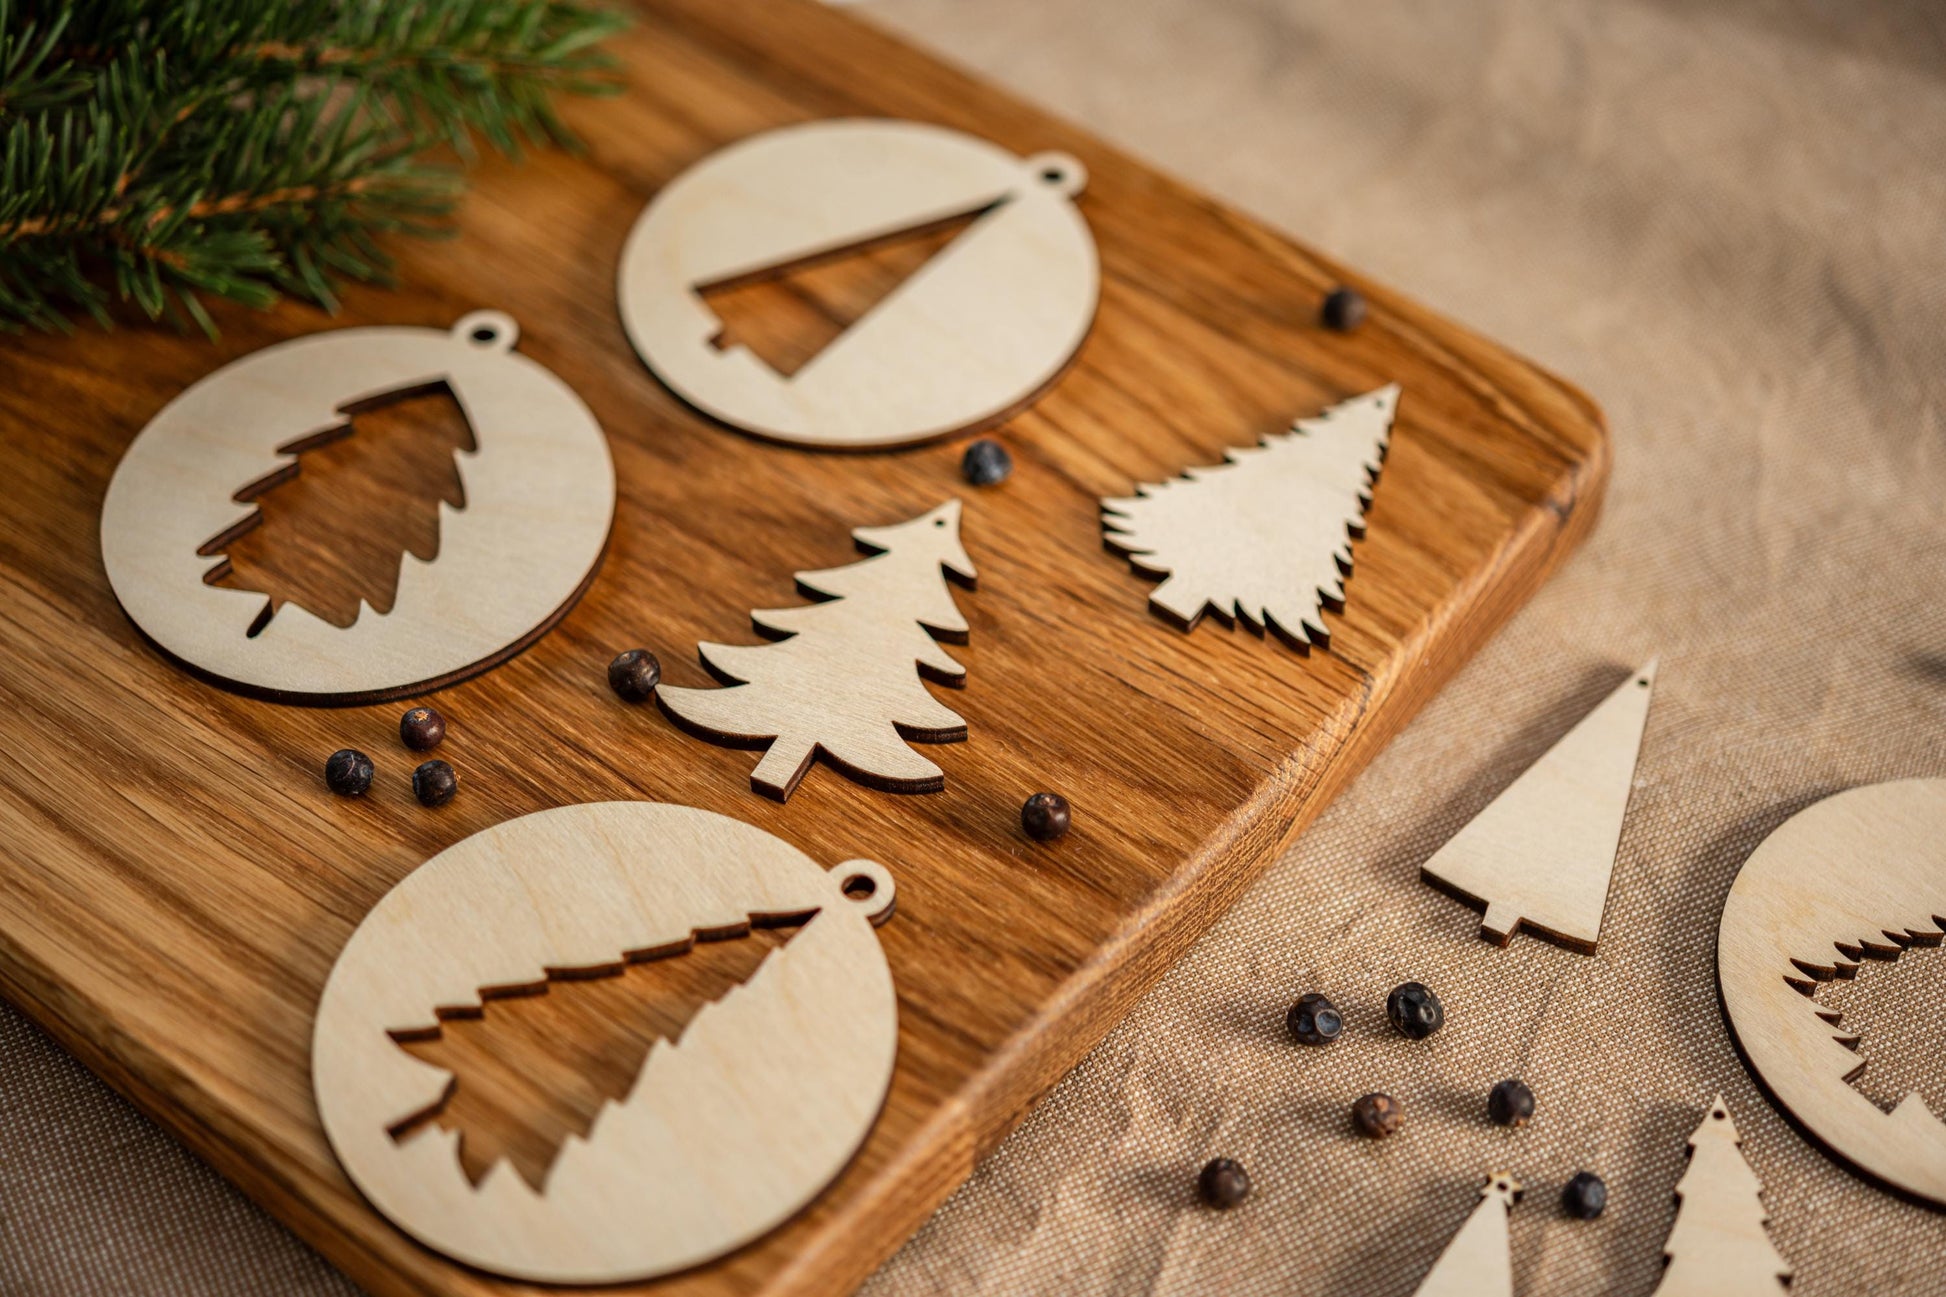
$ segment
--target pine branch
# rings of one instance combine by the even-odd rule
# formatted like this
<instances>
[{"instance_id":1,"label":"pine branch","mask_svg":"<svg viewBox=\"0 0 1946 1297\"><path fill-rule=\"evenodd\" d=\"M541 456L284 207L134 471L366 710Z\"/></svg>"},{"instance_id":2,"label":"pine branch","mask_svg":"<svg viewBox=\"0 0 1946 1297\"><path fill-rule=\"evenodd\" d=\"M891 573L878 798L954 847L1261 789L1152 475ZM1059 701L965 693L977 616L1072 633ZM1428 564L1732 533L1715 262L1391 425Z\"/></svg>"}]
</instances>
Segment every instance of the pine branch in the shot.
<instances>
[{"instance_id":1,"label":"pine branch","mask_svg":"<svg viewBox=\"0 0 1946 1297\"><path fill-rule=\"evenodd\" d=\"M391 265L379 242L388 233L437 234L464 182L460 171L431 157L444 145L470 159L476 135L511 156L526 143L573 146L552 108L555 94L613 91L612 61L596 47L626 21L616 13L567 0L428 0L390 5L338 0L102 0L83 7L46 0L0 0L0 327L64 328L77 310L105 324L116 301L129 301L151 318L174 316L214 332L200 298L210 294L264 307L286 292L332 308L334 281L382 279Z\"/></svg>"}]
</instances>

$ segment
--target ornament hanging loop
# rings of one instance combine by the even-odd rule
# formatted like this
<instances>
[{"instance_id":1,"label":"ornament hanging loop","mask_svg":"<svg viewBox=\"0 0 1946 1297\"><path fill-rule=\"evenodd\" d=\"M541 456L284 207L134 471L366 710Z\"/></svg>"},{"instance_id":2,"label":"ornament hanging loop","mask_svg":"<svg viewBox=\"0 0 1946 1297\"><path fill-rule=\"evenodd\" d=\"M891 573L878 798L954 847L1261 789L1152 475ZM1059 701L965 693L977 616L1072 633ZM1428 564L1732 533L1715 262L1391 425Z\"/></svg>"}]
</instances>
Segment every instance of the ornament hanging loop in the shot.
<instances>
[{"instance_id":1,"label":"ornament hanging loop","mask_svg":"<svg viewBox=\"0 0 1946 1297\"><path fill-rule=\"evenodd\" d=\"M829 874L844 902L860 910L875 927L891 917L896 899L896 886L888 868L875 861L855 858L830 869Z\"/></svg>"},{"instance_id":2,"label":"ornament hanging loop","mask_svg":"<svg viewBox=\"0 0 1946 1297\"><path fill-rule=\"evenodd\" d=\"M478 310L464 316L451 328L452 335L473 348L500 353L510 352L519 338L519 326L511 316L497 310Z\"/></svg>"},{"instance_id":3,"label":"ornament hanging loop","mask_svg":"<svg viewBox=\"0 0 1946 1297\"><path fill-rule=\"evenodd\" d=\"M1075 157L1065 152L1047 151L1032 155L1024 159L1022 165L1038 184L1043 185L1069 198L1077 197L1086 187L1088 176L1085 166Z\"/></svg>"}]
</instances>

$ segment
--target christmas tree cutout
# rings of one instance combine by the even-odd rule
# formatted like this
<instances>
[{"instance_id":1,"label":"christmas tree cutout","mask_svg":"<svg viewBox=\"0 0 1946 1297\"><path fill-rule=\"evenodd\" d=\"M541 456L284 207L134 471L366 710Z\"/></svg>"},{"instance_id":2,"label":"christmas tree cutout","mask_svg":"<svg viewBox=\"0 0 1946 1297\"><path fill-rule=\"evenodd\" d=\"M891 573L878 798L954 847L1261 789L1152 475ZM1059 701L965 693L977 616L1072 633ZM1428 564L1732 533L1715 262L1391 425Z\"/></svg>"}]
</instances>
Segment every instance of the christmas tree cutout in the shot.
<instances>
[{"instance_id":1,"label":"christmas tree cutout","mask_svg":"<svg viewBox=\"0 0 1946 1297\"><path fill-rule=\"evenodd\" d=\"M1401 390L1394 384L1331 407L1317 418L1297 420L1290 432L1266 437L1260 446L1227 451L1225 465L1189 469L1177 481L1139 485L1137 496L1102 500L1105 539L1139 574L1163 580L1150 594L1150 608L1187 631L1209 611L1227 624L1240 617L1252 630L1272 630L1297 649L1329 645L1320 610L1341 612L1352 561L1349 540L1364 536L1364 517L1388 444Z\"/></svg>"},{"instance_id":2,"label":"christmas tree cutout","mask_svg":"<svg viewBox=\"0 0 1946 1297\"><path fill-rule=\"evenodd\" d=\"M996 208L1002 200L984 202L963 214L871 236L867 239L696 287L696 293L722 324L710 342L719 352L743 346L783 378L791 378L962 237L974 224Z\"/></svg>"},{"instance_id":3,"label":"christmas tree cutout","mask_svg":"<svg viewBox=\"0 0 1946 1297\"><path fill-rule=\"evenodd\" d=\"M792 914L710 929L676 945L629 954L606 967L549 970L541 984L479 995L475 1004L437 1014L438 1026L391 1032L396 1043L415 1058L449 1073L454 1080L436 1105L391 1126L392 1137L403 1143L431 1124L454 1136L463 1170L475 1186L504 1161L537 1193L570 1138L586 1142L604 1110L629 1098L654 1048L681 1040L706 1009L753 980L766 962L788 944L814 914Z\"/></svg>"},{"instance_id":4,"label":"christmas tree cutout","mask_svg":"<svg viewBox=\"0 0 1946 1297\"><path fill-rule=\"evenodd\" d=\"M1415 1297L1512 1297L1513 1290L1508 1218L1512 1205L1521 1197L1522 1187L1510 1174L1496 1172L1480 1191L1481 1200L1415 1291Z\"/></svg>"},{"instance_id":5,"label":"christmas tree cutout","mask_svg":"<svg viewBox=\"0 0 1946 1297\"><path fill-rule=\"evenodd\" d=\"M429 563L438 556L443 515L466 506L458 455L477 452L471 427L448 385L441 381L374 395L337 407L339 421L278 446L281 466L238 489L232 499L252 507L246 515L199 547L199 555L220 559L204 575L204 583L265 594L266 603L246 633L259 636L285 602L293 602L332 625L350 628L368 607L383 616L394 607L404 554Z\"/></svg>"},{"instance_id":6,"label":"christmas tree cutout","mask_svg":"<svg viewBox=\"0 0 1946 1297\"><path fill-rule=\"evenodd\" d=\"M934 792L945 785L942 769L907 746L908 741L944 743L965 738L965 721L930 695L920 677L955 687L964 683L965 671L934 639L964 642L969 630L941 573L971 586L976 574L959 540L960 502L954 499L913 520L893 526L858 528L852 537L873 556L841 568L797 573L796 582L805 594L829 601L751 614L756 629L780 642L756 646L699 645L703 665L728 685L720 689L661 688L657 696L662 709L682 727L716 742L769 748L750 776L753 790L786 801L818 754L860 782L893 791Z\"/></svg>"},{"instance_id":7,"label":"christmas tree cutout","mask_svg":"<svg viewBox=\"0 0 1946 1297\"><path fill-rule=\"evenodd\" d=\"M1690 1162L1674 1191L1680 1204L1677 1218L1663 1247L1666 1269L1654 1297L1774 1297L1784 1291L1792 1270L1770 1243L1766 1230L1768 1216L1761 1200L1761 1184L1739 1151L1740 1137L1720 1095L1689 1140Z\"/></svg>"},{"instance_id":8,"label":"christmas tree cutout","mask_svg":"<svg viewBox=\"0 0 1946 1297\"><path fill-rule=\"evenodd\" d=\"M1421 867L1423 881L1485 908L1480 935L1503 947L1523 925L1583 954L1595 951L1658 666L1653 660L1629 678L1508 787Z\"/></svg>"}]
</instances>

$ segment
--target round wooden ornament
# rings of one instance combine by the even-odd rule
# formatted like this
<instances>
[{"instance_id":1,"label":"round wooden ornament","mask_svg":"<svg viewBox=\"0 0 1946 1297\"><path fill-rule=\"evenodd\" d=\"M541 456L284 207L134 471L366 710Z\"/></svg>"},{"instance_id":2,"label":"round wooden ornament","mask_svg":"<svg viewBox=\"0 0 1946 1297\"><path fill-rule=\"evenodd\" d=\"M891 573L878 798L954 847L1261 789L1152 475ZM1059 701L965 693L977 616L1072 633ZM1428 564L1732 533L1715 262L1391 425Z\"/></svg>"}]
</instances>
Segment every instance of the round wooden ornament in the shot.
<instances>
[{"instance_id":1,"label":"round wooden ornament","mask_svg":"<svg viewBox=\"0 0 1946 1297\"><path fill-rule=\"evenodd\" d=\"M165 652L209 677L246 692L305 702L354 703L401 696L465 679L515 654L563 617L592 578L613 520L615 475L603 432L582 400L547 369L513 352L518 326L504 313L479 310L448 329L357 327L295 339L252 353L208 375L171 401L129 445L109 485L101 517L101 549L113 593L136 625ZM439 505L439 555L430 562L403 555L394 607L383 615L362 604L351 627L336 627L293 602L272 611L263 594L208 583L227 563L222 550L262 520L251 499L295 470L297 453L343 432L356 409L444 386L472 428L477 450L456 456L465 506Z\"/></svg>"},{"instance_id":2,"label":"round wooden ornament","mask_svg":"<svg viewBox=\"0 0 1946 1297\"><path fill-rule=\"evenodd\" d=\"M652 371L686 401L735 428L777 440L831 449L893 446L939 437L997 420L1029 403L1061 373L1089 330L1097 306L1099 271L1093 236L1072 201L1087 183L1084 167L1065 153L1042 153L1024 159L981 139L919 122L853 119L816 122L764 132L713 153L665 187L646 208L627 240L617 280L621 315L635 348ZM730 340L701 294L708 289L773 276L863 245L971 216L969 227L796 372L782 375L744 346Z\"/></svg>"},{"instance_id":3,"label":"round wooden ornament","mask_svg":"<svg viewBox=\"0 0 1946 1297\"><path fill-rule=\"evenodd\" d=\"M1789 819L1762 842L1739 871L1726 900L1718 933L1718 976L1727 1019L1749 1065L1778 1104L1842 1160L1909 1194L1946 1207L1946 1127L1913 1092L1888 1114L1848 1082L1867 1066L1830 1014L1809 998L1819 981L1853 976L1863 959L1894 959L1908 947L1940 945L1946 922L1946 779L1914 779L1856 788L1821 800Z\"/></svg>"},{"instance_id":4,"label":"round wooden ornament","mask_svg":"<svg viewBox=\"0 0 1946 1297\"><path fill-rule=\"evenodd\" d=\"M870 1131L890 1084L897 1044L897 994L873 926L891 916L895 883L882 865L857 859L825 871L803 853L754 826L708 811L657 803L596 803L552 809L508 821L463 840L406 876L361 921L331 970L318 1011L313 1037L313 1085L324 1129L346 1172L378 1210L426 1246L501 1276L554 1283L608 1283L645 1279L702 1263L749 1243L799 1211L841 1171ZM695 1014L676 1041L657 1040L626 1098L603 1109L585 1139L570 1135L538 1192L503 1160L475 1188L462 1170L457 1135L429 1122L396 1138L392 1132L444 1103L453 1076L405 1052L395 1041L435 1033L442 1018L478 1011L487 997L533 990L552 977L590 976L644 958L682 958L695 938L789 922L802 924L743 984Z\"/></svg>"}]
</instances>

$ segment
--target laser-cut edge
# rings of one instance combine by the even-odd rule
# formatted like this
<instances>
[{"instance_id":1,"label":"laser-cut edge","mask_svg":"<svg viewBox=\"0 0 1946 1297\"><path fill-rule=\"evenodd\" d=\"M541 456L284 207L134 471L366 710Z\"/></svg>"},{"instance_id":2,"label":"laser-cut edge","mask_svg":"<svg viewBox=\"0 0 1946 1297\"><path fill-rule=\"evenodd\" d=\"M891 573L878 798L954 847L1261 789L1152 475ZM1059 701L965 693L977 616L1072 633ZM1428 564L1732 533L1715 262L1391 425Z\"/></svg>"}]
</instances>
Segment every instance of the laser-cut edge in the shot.
<instances>
[{"instance_id":1,"label":"laser-cut edge","mask_svg":"<svg viewBox=\"0 0 1946 1297\"><path fill-rule=\"evenodd\" d=\"M240 520L223 529L197 547L197 556L219 559L202 576L203 585L217 586L234 570L227 549L264 524L265 516L260 501L267 493L300 477L303 454L351 437L355 433L354 420L359 416L425 396L445 395L459 412L467 443L455 448L453 457L475 458L479 452L478 436L447 375L434 378L406 384L349 400L336 407L339 421L276 446L274 453L289 460L240 487L230 498L236 503L254 506ZM244 637L254 639L270 624L280 604L276 596L265 591L245 591L265 594L265 606L247 628ZM465 475L456 470L454 477L461 498L456 504L440 499L440 504L462 513L466 508ZM348 630L369 607L375 616L387 616L392 609L379 610L362 597L351 622L339 627ZM428 565L438 559L444 529L436 527L433 553L427 556L411 555ZM399 556L398 571L403 572L408 549ZM315 616L335 626L335 622L307 608ZM286 597L285 602L303 603Z\"/></svg>"},{"instance_id":2,"label":"laser-cut edge","mask_svg":"<svg viewBox=\"0 0 1946 1297\"><path fill-rule=\"evenodd\" d=\"M1832 1028L1840 1027L1845 1013L1819 1005L1815 995L1822 985L1853 980L1867 963L1894 963L1911 948L1939 948L1946 939L1946 916L1936 915L1930 917L1936 930L1908 929L1896 933L1889 929L1880 930L1890 946L1863 939L1850 943L1834 940L1832 944L1841 957L1826 966L1792 956L1786 962L1804 976L1798 977L1782 974L1784 982L1811 1002L1811 1013ZM1859 1054L1859 1062L1843 1079L1855 1086L1871 1060L1861 1049L1863 1035L1840 1031L1830 1036L1835 1042ZM1872 1101L1884 1111L1893 1111Z\"/></svg>"},{"instance_id":3,"label":"laser-cut edge","mask_svg":"<svg viewBox=\"0 0 1946 1297\"><path fill-rule=\"evenodd\" d=\"M827 870L769 833L721 814L655 803L601 803L537 812L474 834L407 876L367 915L334 965L315 1019L312 1065L321 1121L341 1164L375 1208L429 1247L494 1274L553 1283L609 1283L665 1275L738 1249L780 1225L822 1190L856 1154L884 1102L897 1050L897 994L873 927L891 917L898 893L891 872L875 861L854 858ZM558 951L564 939L588 951L619 935L623 951L685 916L693 933L713 912L765 916L813 908L835 912L774 951L751 977L692 1018L679 1049L660 1037L625 1103L607 1105L587 1141L569 1136L541 1196L502 1158L476 1187L466 1176L452 1134L440 1128L400 1145L386 1131L386 1121L431 1083L443 1091L447 1072L405 1053L375 1021L424 1019L408 1002L452 996L455 970L508 974L538 956L537 938ZM764 1172L722 1177L725 1164ZM463 903L445 893L455 886L472 893Z\"/></svg>"}]
</instances>

